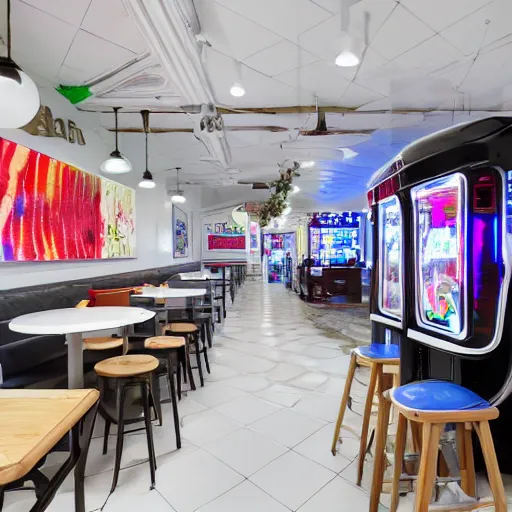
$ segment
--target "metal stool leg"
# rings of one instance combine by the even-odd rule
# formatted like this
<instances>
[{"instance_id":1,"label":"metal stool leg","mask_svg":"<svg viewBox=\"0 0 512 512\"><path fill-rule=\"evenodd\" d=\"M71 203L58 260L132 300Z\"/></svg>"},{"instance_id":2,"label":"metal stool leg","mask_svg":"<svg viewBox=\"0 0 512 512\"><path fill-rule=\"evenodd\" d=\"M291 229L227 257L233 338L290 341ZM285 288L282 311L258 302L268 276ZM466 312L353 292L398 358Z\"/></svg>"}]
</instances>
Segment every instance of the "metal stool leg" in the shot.
<instances>
[{"instance_id":1,"label":"metal stool leg","mask_svg":"<svg viewBox=\"0 0 512 512\"><path fill-rule=\"evenodd\" d=\"M116 389L117 400L116 398L118 416L117 421L117 437L115 461L114 471L112 484L110 493L113 493L117 485L119 474L124 441L124 406L126 390L124 381L117 380Z\"/></svg>"},{"instance_id":2,"label":"metal stool leg","mask_svg":"<svg viewBox=\"0 0 512 512\"><path fill-rule=\"evenodd\" d=\"M169 354L168 359L168 377L170 385L170 390L174 422L176 439L177 448L180 449L181 447L181 442L179 418L177 402L178 401L176 392L175 379L176 373L174 369L175 365L171 354Z\"/></svg>"},{"instance_id":3,"label":"metal stool leg","mask_svg":"<svg viewBox=\"0 0 512 512\"><path fill-rule=\"evenodd\" d=\"M108 443L110 432L111 422L107 419L105 419L104 435L103 446L103 450L102 454L104 455L107 453L108 447Z\"/></svg>"},{"instance_id":4,"label":"metal stool leg","mask_svg":"<svg viewBox=\"0 0 512 512\"><path fill-rule=\"evenodd\" d=\"M148 449L150 469L151 479L151 489L153 489L155 485L156 459L155 455L152 431L151 419L151 415L149 401L149 383L145 382L141 382L141 387L143 402L144 412L144 416Z\"/></svg>"}]
</instances>

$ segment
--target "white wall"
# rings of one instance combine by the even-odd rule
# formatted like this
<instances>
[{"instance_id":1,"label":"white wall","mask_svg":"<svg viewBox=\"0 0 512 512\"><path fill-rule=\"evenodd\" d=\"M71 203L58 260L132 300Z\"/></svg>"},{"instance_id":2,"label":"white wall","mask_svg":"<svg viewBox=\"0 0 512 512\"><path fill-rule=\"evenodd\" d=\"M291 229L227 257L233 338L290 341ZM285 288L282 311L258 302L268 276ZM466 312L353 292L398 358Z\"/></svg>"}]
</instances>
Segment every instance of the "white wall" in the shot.
<instances>
[{"instance_id":1,"label":"white wall","mask_svg":"<svg viewBox=\"0 0 512 512\"><path fill-rule=\"evenodd\" d=\"M205 224L226 223L224 222L233 223L231 213L234 207L229 207L223 209L202 213L200 225L200 233L198 237L196 233L196 242L197 244L200 237L201 247L201 260L220 260L243 261L247 261L249 253L250 245L248 219L245 224L246 234L246 250L227 250L223 251L219 250L212 251L208 250Z\"/></svg>"},{"instance_id":2,"label":"white wall","mask_svg":"<svg viewBox=\"0 0 512 512\"><path fill-rule=\"evenodd\" d=\"M199 259L200 248L193 245L194 220L191 211L200 209L201 197L201 190L196 188L186 189L187 201L182 209L189 212L189 226L192 230L189 237L189 242L192 246L188 258L172 259L172 217L170 205L166 205L165 186L158 186L152 190L136 189L136 218L137 258L128 260L105 260L68 262L0 263L0 289L5 289L78 279L166 266L175 263L183 263ZM99 115L79 112L64 98L52 88L41 87L40 91L42 104L49 106L55 118L72 119L83 132L86 142L86 146L80 146L59 138L35 137L21 130L0 130L0 136L19 143L45 154L75 166L90 173L99 174L99 166L113 149L103 141L99 134ZM135 170L128 175L118 176L115 180L132 187L136 188L142 171Z\"/></svg>"}]
</instances>

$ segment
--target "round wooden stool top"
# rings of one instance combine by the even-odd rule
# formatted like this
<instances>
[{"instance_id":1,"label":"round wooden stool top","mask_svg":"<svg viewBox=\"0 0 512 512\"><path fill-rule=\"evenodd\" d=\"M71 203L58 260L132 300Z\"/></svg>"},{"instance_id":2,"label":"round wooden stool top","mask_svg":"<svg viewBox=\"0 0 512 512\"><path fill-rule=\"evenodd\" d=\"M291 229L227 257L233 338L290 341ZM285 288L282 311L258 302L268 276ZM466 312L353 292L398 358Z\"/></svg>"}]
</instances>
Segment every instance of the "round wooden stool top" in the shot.
<instances>
[{"instance_id":1,"label":"round wooden stool top","mask_svg":"<svg viewBox=\"0 0 512 512\"><path fill-rule=\"evenodd\" d=\"M95 371L99 376L116 378L131 377L148 373L154 371L159 365L158 359L150 355L125 355L116 357L109 358L98 363L94 367Z\"/></svg>"},{"instance_id":2,"label":"round wooden stool top","mask_svg":"<svg viewBox=\"0 0 512 512\"><path fill-rule=\"evenodd\" d=\"M156 336L145 339L144 345L146 349L153 349L157 350L162 349L177 349L185 345L185 340L183 337L167 336Z\"/></svg>"},{"instance_id":3,"label":"round wooden stool top","mask_svg":"<svg viewBox=\"0 0 512 512\"><path fill-rule=\"evenodd\" d=\"M123 346L123 338L103 337L98 337L96 338L87 338L83 339L84 349L89 350L97 350L95 351L107 350Z\"/></svg>"},{"instance_id":4,"label":"round wooden stool top","mask_svg":"<svg viewBox=\"0 0 512 512\"><path fill-rule=\"evenodd\" d=\"M185 323L187 322L181 323L175 322L167 324L162 328L162 332L170 331L174 333L179 333L188 334L195 333L199 328L193 323Z\"/></svg>"}]
</instances>

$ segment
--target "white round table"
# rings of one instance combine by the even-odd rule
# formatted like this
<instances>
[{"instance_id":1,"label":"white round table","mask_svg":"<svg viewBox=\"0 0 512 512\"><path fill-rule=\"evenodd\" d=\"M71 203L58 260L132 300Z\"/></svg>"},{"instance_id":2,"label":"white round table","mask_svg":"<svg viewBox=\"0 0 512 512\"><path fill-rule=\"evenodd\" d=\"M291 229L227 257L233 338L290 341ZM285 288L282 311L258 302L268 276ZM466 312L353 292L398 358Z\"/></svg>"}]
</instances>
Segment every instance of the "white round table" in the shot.
<instances>
[{"instance_id":1,"label":"white round table","mask_svg":"<svg viewBox=\"0 0 512 512\"><path fill-rule=\"evenodd\" d=\"M135 297L142 297L160 299L183 298L188 298L204 296L207 292L207 289L201 288L174 288L156 287L152 288L148 287L143 289L142 293L134 296Z\"/></svg>"},{"instance_id":2,"label":"white round table","mask_svg":"<svg viewBox=\"0 0 512 512\"><path fill-rule=\"evenodd\" d=\"M96 331L106 329L113 329L147 321L155 316L155 312L136 307L113 307L67 308L43 311L24 315L14 318L9 324L9 328L13 331L27 334L40 335L66 335L68 347L68 385L70 389L83 388L84 382L83 369L82 332Z\"/></svg>"}]
</instances>

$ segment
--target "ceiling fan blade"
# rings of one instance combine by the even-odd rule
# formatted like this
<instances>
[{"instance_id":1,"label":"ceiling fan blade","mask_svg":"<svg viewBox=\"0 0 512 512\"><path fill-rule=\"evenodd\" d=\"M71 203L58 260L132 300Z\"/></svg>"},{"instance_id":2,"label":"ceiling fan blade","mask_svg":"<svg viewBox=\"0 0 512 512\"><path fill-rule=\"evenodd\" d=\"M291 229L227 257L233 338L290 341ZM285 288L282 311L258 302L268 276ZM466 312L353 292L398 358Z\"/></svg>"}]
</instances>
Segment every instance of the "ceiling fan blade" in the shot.
<instances>
[{"instance_id":1,"label":"ceiling fan blade","mask_svg":"<svg viewBox=\"0 0 512 512\"><path fill-rule=\"evenodd\" d=\"M156 133L154 134L163 133L193 133L193 128L160 128L150 127L147 133ZM144 133L144 130L141 128L119 128L117 133ZM115 128L107 128L107 130L111 132L116 132Z\"/></svg>"},{"instance_id":2,"label":"ceiling fan blade","mask_svg":"<svg viewBox=\"0 0 512 512\"><path fill-rule=\"evenodd\" d=\"M324 131L319 131L317 129L313 130L300 130L299 134L303 136L341 135L368 135L372 134L375 130L371 129L355 130L341 130L331 129Z\"/></svg>"},{"instance_id":3,"label":"ceiling fan blade","mask_svg":"<svg viewBox=\"0 0 512 512\"><path fill-rule=\"evenodd\" d=\"M290 130L286 127L267 125L269 126L225 126L225 131L262 131L275 132L273 133L280 132L286 132Z\"/></svg>"}]
</instances>

